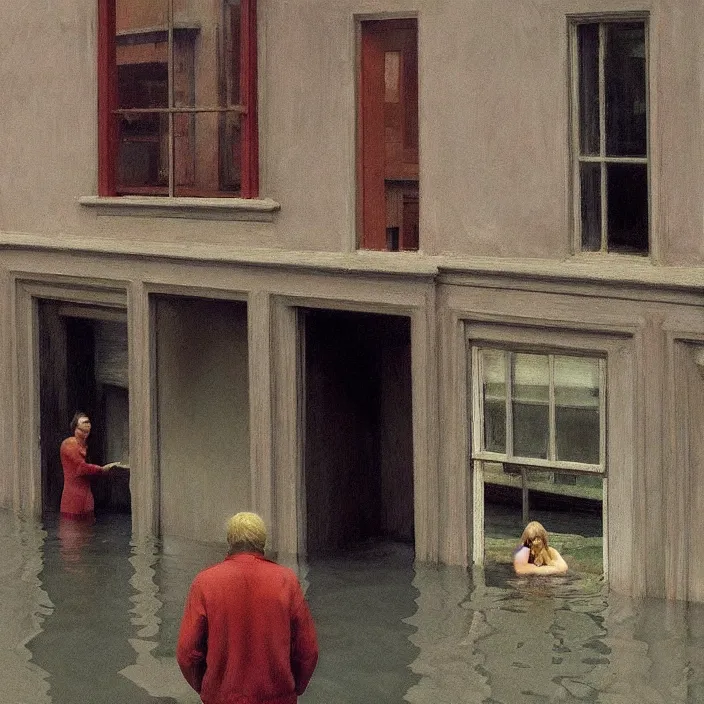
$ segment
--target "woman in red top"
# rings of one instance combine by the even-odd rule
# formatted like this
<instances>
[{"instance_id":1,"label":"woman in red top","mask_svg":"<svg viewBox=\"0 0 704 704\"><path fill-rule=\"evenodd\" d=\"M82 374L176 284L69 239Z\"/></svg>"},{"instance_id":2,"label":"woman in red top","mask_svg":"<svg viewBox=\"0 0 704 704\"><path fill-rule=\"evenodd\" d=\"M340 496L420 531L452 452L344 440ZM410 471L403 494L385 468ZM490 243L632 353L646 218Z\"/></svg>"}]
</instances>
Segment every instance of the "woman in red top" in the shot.
<instances>
[{"instance_id":1,"label":"woman in red top","mask_svg":"<svg viewBox=\"0 0 704 704\"><path fill-rule=\"evenodd\" d=\"M89 481L88 476L109 470L115 463L102 466L86 463L86 456L87 447L86 442L91 430L91 423L89 418L84 412L77 412L72 419L71 428L73 435L62 442L60 450L61 461L63 469L64 481L60 510L63 517L73 519L92 518L94 509L94 500Z\"/></svg>"}]
</instances>

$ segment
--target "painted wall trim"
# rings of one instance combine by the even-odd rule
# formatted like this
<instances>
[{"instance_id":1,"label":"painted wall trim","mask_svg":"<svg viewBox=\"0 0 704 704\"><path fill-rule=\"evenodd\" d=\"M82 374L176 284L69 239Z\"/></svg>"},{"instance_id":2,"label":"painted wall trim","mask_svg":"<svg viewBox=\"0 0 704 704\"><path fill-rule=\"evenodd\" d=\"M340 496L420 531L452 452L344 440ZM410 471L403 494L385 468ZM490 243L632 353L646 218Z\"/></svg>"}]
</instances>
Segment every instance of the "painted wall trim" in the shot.
<instances>
[{"instance_id":1,"label":"painted wall trim","mask_svg":"<svg viewBox=\"0 0 704 704\"><path fill-rule=\"evenodd\" d=\"M531 260L487 257L460 258L448 256L430 256L418 253L359 251L353 252L287 251L264 248L240 248L217 244L131 241L97 238L50 237L28 233L0 232L0 250L28 250L149 258L168 260L198 261L261 267L295 269L348 274L374 274L380 276L435 278L443 285L476 285L478 280L500 277L529 286L536 281L567 284L588 283L626 287L702 292L704 288L704 270L700 267L661 266L631 257L622 258L605 256L591 260L572 258L557 260L535 259ZM601 287L600 296L606 295Z\"/></svg>"}]
</instances>

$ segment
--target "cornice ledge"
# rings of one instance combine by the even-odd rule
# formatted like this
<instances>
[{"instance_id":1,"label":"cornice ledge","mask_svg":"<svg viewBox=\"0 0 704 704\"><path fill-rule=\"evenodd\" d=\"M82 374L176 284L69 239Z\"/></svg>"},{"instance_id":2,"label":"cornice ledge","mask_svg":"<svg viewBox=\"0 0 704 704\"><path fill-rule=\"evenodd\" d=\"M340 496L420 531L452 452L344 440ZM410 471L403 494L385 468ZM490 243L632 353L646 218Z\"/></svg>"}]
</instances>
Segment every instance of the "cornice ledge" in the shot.
<instances>
[{"instance_id":1,"label":"cornice ledge","mask_svg":"<svg viewBox=\"0 0 704 704\"><path fill-rule=\"evenodd\" d=\"M79 238L60 235L51 237L33 234L4 232L0 231L0 250L16 249L88 255L137 257L147 259L174 260L302 270L359 275L370 274L434 279L437 275L436 259L417 253L360 251L354 252L290 251L266 248L243 248L203 243L165 243L149 241L123 240L102 237L94 238Z\"/></svg>"},{"instance_id":2,"label":"cornice ledge","mask_svg":"<svg viewBox=\"0 0 704 704\"><path fill-rule=\"evenodd\" d=\"M371 274L431 279L447 284L467 285L478 279L523 281L527 285L541 282L550 283L608 285L704 291L704 267L660 266L632 257L599 261L528 259L510 259L495 257L459 257L451 255L429 256L419 252L386 252L363 250L349 252L295 251L267 248L240 247L205 243L165 243L152 241L120 240L105 237L81 238L62 235L52 236L0 231L0 249L19 249L92 255L137 257L153 259L205 262L359 275Z\"/></svg>"},{"instance_id":3,"label":"cornice ledge","mask_svg":"<svg viewBox=\"0 0 704 704\"><path fill-rule=\"evenodd\" d=\"M502 278L515 280L586 284L603 284L639 287L653 287L690 290L695 289L704 289L704 267L668 266L654 264L647 260L630 256L604 258L599 261L576 258L553 260L532 258L512 259L493 257L482 257L462 258L449 255L443 255L436 258L438 269L438 276L441 283L460 283L469 277L492 278Z\"/></svg>"}]
</instances>

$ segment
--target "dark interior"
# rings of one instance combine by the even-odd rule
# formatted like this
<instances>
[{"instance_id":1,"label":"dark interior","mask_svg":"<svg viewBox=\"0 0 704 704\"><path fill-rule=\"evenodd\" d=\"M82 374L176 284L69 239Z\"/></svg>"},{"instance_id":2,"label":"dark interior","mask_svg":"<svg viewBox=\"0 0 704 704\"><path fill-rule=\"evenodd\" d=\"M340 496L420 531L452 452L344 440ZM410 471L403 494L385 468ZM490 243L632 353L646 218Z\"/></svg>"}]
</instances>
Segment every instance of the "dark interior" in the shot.
<instances>
[{"instance_id":1,"label":"dark interior","mask_svg":"<svg viewBox=\"0 0 704 704\"><path fill-rule=\"evenodd\" d=\"M57 301L40 301L39 306L40 433L43 514L59 511L63 483L63 475L59 452L61 442L71 434L70 422L76 410L87 413L92 421L87 460L95 465L119 460L129 465L128 391L126 381L126 323L105 321L72 315ZM90 477L97 513L130 513L129 471L117 468L104 475Z\"/></svg>"},{"instance_id":2,"label":"dark interior","mask_svg":"<svg viewBox=\"0 0 704 704\"><path fill-rule=\"evenodd\" d=\"M327 554L375 541L398 541L412 543L414 539L414 520L410 320L406 317L331 311L308 310L304 312L305 328L305 443L304 460L307 515L307 551L310 556Z\"/></svg>"}]
</instances>

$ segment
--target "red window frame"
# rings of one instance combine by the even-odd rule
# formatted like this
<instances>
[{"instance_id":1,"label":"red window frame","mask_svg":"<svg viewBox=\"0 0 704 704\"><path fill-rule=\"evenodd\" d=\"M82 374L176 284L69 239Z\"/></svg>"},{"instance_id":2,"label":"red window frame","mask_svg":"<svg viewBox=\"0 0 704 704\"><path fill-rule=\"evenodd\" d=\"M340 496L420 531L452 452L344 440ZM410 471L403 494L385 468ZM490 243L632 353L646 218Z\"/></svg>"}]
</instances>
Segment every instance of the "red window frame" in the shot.
<instances>
[{"instance_id":1,"label":"red window frame","mask_svg":"<svg viewBox=\"0 0 704 704\"><path fill-rule=\"evenodd\" d=\"M116 178L118 145L117 96L117 73L115 39L116 15L116 0L98 0L99 21L98 30L98 147L99 151L98 188L99 196L117 196ZM240 88L242 104L241 181L240 193L231 197L256 198L259 192L257 93L257 0L241 0Z\"/></svg>"}]
</instances>

